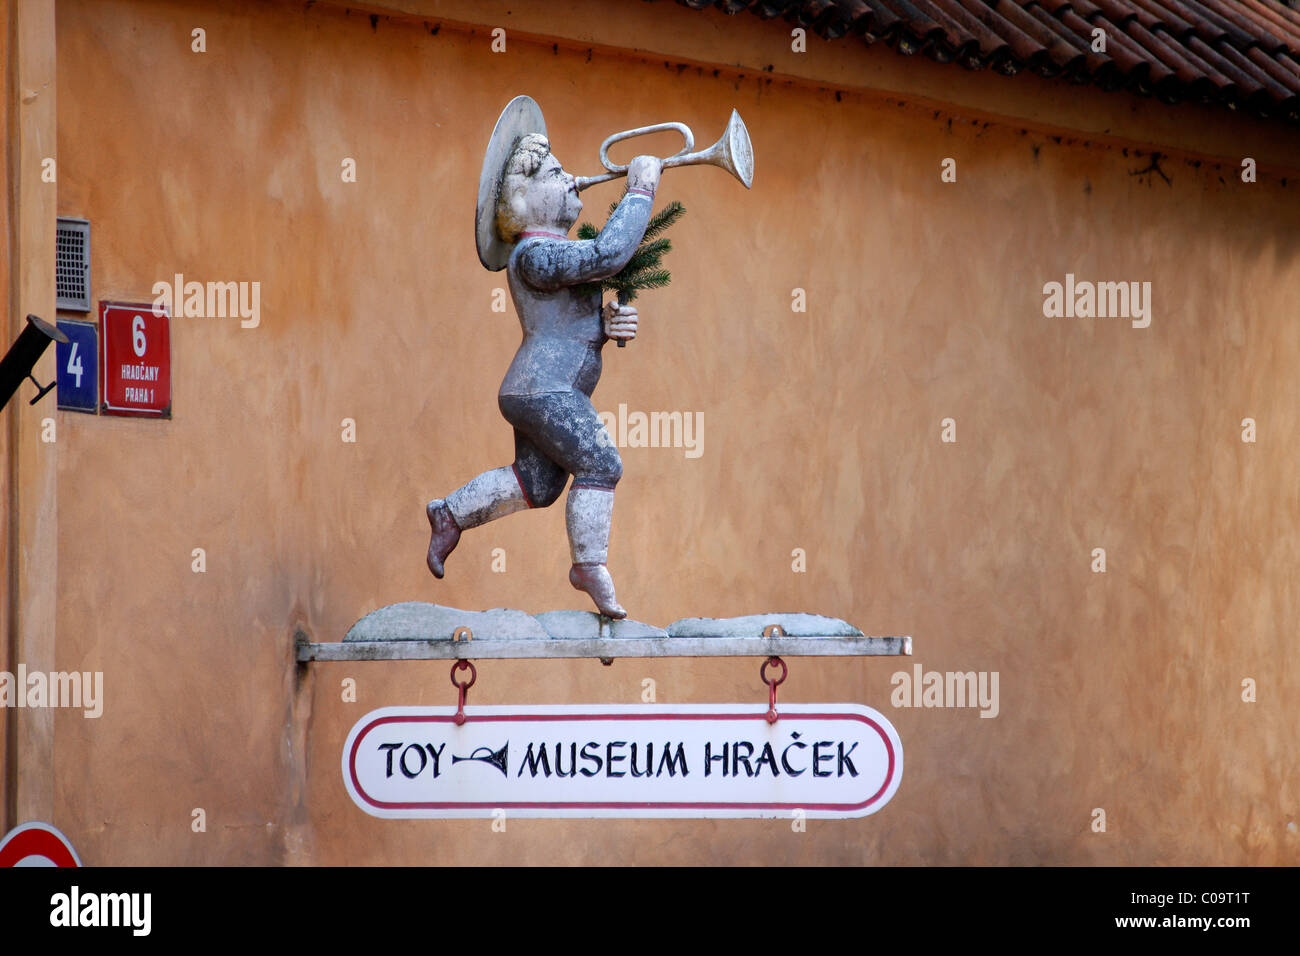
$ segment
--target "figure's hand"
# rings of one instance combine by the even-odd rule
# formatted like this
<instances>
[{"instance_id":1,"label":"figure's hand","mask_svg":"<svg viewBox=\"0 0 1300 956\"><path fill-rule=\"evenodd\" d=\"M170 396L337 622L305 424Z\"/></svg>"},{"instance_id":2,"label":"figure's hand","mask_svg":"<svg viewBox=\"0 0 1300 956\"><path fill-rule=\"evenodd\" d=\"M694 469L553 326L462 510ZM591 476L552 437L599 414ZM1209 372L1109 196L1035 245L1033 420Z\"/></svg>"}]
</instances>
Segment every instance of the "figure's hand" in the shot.
<instances>
[{"instance_id":1,"label":"figure's hand","mask_svg":"<svg viewBox=\"0 0 1300 956\"><path fill-rule=\"evenodd\" d=\"M635 337L637 329L637 309L629 305L619 305L615 299L605 303L603 311L604 334L608 338L627 342Z\"/></svg>"},{"instance_id":2,"label":"figure's hand","mask_svg":"<svg viewBox=\"0 0 1300 956\"><path fill-rule=\"evenodd\" d=\"M633 158L629 166L627 178L628 188L638 188L643 189L653 194L657 188L662 170L662 163L657 157L646 155L640 155Z\"/></svg>"}]
</instances>

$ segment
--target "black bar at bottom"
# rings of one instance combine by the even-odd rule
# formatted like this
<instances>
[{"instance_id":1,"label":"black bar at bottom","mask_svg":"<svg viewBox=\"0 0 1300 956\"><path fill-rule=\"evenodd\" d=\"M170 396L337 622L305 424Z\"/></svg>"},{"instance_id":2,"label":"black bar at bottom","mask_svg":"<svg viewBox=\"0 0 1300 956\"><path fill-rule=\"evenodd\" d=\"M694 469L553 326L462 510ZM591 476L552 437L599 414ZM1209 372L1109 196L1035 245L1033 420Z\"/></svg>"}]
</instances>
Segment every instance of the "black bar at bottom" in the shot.
<instances>
[{"instance_id":1,"label":"black bar at bottom","mask_svg":"<svg viewBox=\"0 0 1300 956\"><path fill-rule=\"evenodd\" d=\"M1201 940L1226 952L1266 930L1274 940L1292 937L1297 881L1295 870L1264 868L818 868L762 867L735 869L569 869L546 873L520 868L478 872L452 869L242 868L116 868L0 870L0 918L6 939L127 943L240 942L340 943L356 939L379 951L423 940L422 948L490 940L493 952L513 942L535 948L540 934L587 941L642 940L651 945L720 944L731 950L751 940L822 940L827 952L877 949L896 938L921 952L950 941L983 950L1010 942L1127 940L1144 947ZM148 935L137 934L143 923L93 927L52 926L70 911L73 886L83 913L90 895L114 894L119 910L149 894ZM592 863L618 865L620 858L592 859Z\"/></svg>"}]
</instances>

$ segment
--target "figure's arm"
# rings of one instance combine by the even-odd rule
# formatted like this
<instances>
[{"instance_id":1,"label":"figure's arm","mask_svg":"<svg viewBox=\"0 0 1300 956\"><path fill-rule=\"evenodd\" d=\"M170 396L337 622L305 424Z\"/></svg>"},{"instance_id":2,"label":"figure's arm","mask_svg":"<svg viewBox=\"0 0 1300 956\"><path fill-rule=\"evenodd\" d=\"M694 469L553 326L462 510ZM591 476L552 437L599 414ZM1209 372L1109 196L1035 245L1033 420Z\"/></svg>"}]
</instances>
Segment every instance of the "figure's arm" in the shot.
<instances>
[{"instance_id":1,"label":"figure's arm","mask_svg":"<svg viewBox=\"0 0 1300 956\"><path fill-rule=\"evenodd\" d=\"M598 280L615 274L628 262L637 249L650 219L654 190L658 182L659 161L653 157L637 157L630 166L628 192L595 239L574 241L562 240L536 242L521 253L518 265L520 274L530 285L545 291Z\"/></svg>"},{"instance_id":2,"label":"figure's arm","mask_svg":"<svg viewBox=\"0 0 1300 956\"><path fill-rule=\"evenodd\" d=\"M602 279L615 274L628 262L637 249L650 218L652 201L650 197L629 191L596 238L589 240L550 240L534 243L520 254L519 273L531 286L547 291Z\"/></svg>"}]
</instances>

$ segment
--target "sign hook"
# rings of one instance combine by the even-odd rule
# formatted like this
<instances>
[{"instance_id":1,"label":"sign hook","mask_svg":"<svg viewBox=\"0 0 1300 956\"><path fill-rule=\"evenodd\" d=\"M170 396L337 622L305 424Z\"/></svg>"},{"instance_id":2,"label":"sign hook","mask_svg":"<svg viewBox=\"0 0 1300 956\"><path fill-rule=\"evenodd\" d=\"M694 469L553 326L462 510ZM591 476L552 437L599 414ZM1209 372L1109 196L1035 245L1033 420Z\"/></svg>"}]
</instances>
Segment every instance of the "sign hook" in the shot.
<instances>
[{"instance_id":1,"label":"sign hook","mask_svg":"<svg viewBox=\"0 0 1300 956\"><path fill-rule=\"evenodd\" d=\"M459 726L465 724L467 717L464 711L468 690L476 681L476 669L470 660L458 659L452 666L450 676L451 683L458 689L458 709L453 721ZM469 680L463 683L457 681L456 676L457 670L469 669L470 673Z\"/></svg>"},{"instance_id":2,"label":"sign hook","mask_svg":"<svg viewBox=\"0 0 1300 956\"><path fill-rule=\"evenodd\" d=\"M788 668L784 661L778 656L771 656L760 666L760 677L769 687L769 709L766 715L766 720L773 725L779 717L776 707L777 703L777 688L786 678L788 674ZM768 667L780 665L781 673L779 678L769 678L766 672Z\"/></svg>"}]
</instances>

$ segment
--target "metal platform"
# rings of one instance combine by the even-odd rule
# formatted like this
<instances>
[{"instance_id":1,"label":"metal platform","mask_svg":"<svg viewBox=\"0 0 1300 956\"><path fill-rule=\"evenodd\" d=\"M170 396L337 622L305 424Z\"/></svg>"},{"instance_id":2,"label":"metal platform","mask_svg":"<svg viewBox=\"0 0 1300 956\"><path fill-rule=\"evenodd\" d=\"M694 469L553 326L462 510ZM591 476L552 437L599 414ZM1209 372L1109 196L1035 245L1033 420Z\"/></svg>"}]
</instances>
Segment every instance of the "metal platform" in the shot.
<instances>
[{"instance_id":1,"label":"metal platform","mask_svg":"<svg viewBox=\"0 0 1300 956\"><path fill-rule=\"evenodd\" d=\"M720 657L816 657L903 656L912 654L911 636L881 637L802 637L784 636L749 638L675 636L643 638L495 640L477 637L467 641L432 640L422 641L355 641L326 643L298 642L297 661L387 661L406 660L592 658L610 661L619 658Z\"/></svg>"},{"instance_id":2,"label":"metal platform","mask_svg":"<svg viewBox=\"0 0 1300 956\"><path fill-rule=\"evenodd\" d=\"M588 611L559 610L533 614L510 608L470 611L421 602L405 602L376 609L355 622L342 642L316 644L300 633L297 645L297 661L384 661L407 660L594 658L608 663L617 658L721 657L844 657L912 655L911 636L871 637L841 619L800 612L768 612L736 618L683 618L663 628L633 620L613 620Z\"/></svg>"}]
</instances>

